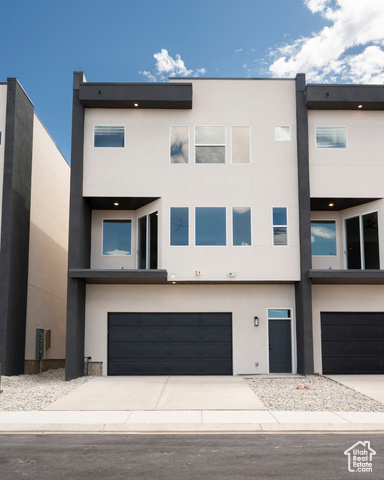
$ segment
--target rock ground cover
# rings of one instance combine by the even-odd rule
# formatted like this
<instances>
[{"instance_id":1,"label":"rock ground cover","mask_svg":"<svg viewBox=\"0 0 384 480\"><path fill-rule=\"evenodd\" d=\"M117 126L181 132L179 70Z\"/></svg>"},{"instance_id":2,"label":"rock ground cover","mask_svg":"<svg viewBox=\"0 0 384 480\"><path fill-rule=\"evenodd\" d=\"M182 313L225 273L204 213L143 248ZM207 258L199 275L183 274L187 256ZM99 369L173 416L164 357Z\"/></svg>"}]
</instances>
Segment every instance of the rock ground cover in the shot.
<instances>
[{"instance_id":1,"label":"rock ground cover","mask_svg":"<svg viewBox=\"0 0 384 480\"><path fill-rule=\"evenodd\" d=\"M85 383L90 377L82 377L69 381L65 381L65 373L64 369L59 369L55 370L49 370L38 375L1 376L1 388L4 392L0 394L0 411L32 411L41 410L49 404L57 400L79 386Z\"/></svg>"},{"instance_id":2,"label":"rock ground cover","mask_svg":"<svg viewBox=\"0 0 384 480\"><path fill-rule=\"evenodd\" d=\"M374 412L384 412L384 404L378 402L330 379L322 376L314 375L316 376L298 377L266 378L248 377L244 378L254 392L269 410L282 411L333 411Z\"/></svg>"}]
</instances>

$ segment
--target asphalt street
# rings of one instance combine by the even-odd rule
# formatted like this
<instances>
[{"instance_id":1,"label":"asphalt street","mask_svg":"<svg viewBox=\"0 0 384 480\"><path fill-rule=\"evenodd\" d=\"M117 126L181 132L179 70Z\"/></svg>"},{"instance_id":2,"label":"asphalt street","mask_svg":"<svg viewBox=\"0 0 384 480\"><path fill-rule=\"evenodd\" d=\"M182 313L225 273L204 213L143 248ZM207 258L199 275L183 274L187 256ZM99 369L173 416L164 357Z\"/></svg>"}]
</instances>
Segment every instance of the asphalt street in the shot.
<instances>
[{"instance_id":1,"label":"asphalt street","mask_svg":"<svg viewBox=\"0 0 384 480\"><path fill-rule=\"evenodd\" d=\"M78 434L0 435L0 480L30 479L35 480L96 480L100 479L182 480L206 479L211 480L261 479L330 480L356 479L365 478L375 480L384 478L384 434L283 434L223 435L219 434L191 435L180 434L166 435L110 435ZM348 472L348 456L343 453L358 441L370 441L370 446L376 453L372 458L372 472L366 473Z\"/></svg>"}]
</instances>

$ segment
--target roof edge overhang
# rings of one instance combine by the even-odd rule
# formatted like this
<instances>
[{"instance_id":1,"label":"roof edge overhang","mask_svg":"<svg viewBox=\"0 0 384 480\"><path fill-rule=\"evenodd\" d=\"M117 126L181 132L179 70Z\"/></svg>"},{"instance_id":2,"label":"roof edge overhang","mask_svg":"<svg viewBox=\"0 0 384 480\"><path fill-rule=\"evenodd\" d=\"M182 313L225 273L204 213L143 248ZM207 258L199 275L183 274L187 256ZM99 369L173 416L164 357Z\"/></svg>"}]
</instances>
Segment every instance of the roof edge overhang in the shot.
<instances>
[{"instance_id":1,"label":"roof edge overhang","mask_svg":"<svg viewBox=\"0 0 384 480\"><path fill-rule=\"evenodd\" d=\"M362 111L367 110L372 111L379 110L384 110L384 85L349 85L341 84L337 85L317 84L308 84L305 89L306 105L308 109L321 110L357 110Z\"/></svg>"},{"instance_id":2,"label":"roof edge overhang","mask_svg":"<svg viewBox=\"0 0 384 480\"><path fill-rule=\"evenodd\" d=\"M121 108L144 109L192 109L192 83L104 83L93 83L85 82L79 84L79 98L80 102L84 107L91 108L106 108L117 109Z\"/></svg>"}]
</instances>

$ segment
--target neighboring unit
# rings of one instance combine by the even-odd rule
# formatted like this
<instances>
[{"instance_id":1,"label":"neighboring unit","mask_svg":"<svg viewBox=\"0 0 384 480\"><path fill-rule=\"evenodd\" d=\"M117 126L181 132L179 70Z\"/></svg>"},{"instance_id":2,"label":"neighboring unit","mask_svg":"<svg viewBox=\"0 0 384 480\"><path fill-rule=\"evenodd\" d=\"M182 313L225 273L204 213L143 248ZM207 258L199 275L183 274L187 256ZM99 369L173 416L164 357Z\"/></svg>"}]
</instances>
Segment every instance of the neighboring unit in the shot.
<instances>
[{"instance_id":1,"label":"neighboring unit","mask_svg":"<svg viewBox=\"0 0 384 480\"><path fill-rule=\"evenodd\" d=\"M334 372L352 370L357 358L364 356L365 372L383 369L383 345L384 279L379 238L382 224L384 160L380 140L384 133L383 113L384 87L306 86L304 74L292 79L173 79L167 84L87 83L81 71L74 75L66 369L67 379L83 375L84 357L90 357L104 375L194 375ZM375 346L379 348L379 356L367 361L367 345L356 347L350 316L360 329L376 321ZM345 258L340 251L353 245L361 249ZM345 352L342 361L328 355L329 351ZM345 340L343 322L348 323L349 340ZM341 336L344 340L330 347L328 342Z\"/></svg>"},{"instance_id":2,"label":"neighboring unit","mask_svg":"<svg viewBox=\"0 0 384 480\"><path fill-rule=\"evenodd\" d=\"M34 111L34 106L16 79L11 78L5 83L0 83L0 227L1 240L0 261L0 358L3 374L8 375L37 372L38 362L35 357L36 327L49 331L43 357L43 369L63 367L65 355L65 319L66 305L70 167L47 132Z\"/></svg>"}]
</instances>

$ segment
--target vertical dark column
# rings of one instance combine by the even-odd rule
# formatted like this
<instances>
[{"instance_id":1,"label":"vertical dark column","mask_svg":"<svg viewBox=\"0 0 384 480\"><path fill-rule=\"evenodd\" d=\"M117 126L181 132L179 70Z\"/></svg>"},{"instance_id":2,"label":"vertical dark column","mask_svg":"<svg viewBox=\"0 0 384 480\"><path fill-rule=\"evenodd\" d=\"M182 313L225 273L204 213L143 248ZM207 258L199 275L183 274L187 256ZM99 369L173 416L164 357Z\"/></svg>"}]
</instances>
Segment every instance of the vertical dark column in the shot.
<instances>
[{"instance_id":1,"label":"vertical dark column","mask_svg":"<svg viewBox=\"0 0 384 480\"><path fill-rule=\"evenodd\" d=\"M298 74L296 78L296 108L297 130L298 174L300 253L300 264L301 280L295 284L296 311L297 353L298 373L303 374L312 374L314 370L313 345L312 312L312 287L310 279L308 277L308 270L310 270L312 265L311 242L310 219L310 191L309 168L308 127L308 118L307 109L305 101L305 74Z\"/></svg>"},{"instance_id":2,"label":"vertical dark column","mask_svg":"<svg viewBox=\"0 0 384 480\"><path fill-rule=\"evenodd\" d=\"M72 141L71 154L71 179L69 235L68 269L79 268L90 268L91 226L91 209L83 197L83 154L84 132L84 108L79 99L79 84L85 80L82 72L74 72L73 87ZM66 379L70 380L83 375L84 349L85 307L85 301L86 289L83 281L74 279L68 278L67 305L66 357Z\"/></svg>"},{"instance_id":3,"label":"vertical dark column","mask_svg":"<svg viewBox=\"0 0 384 480\"><path fill-rule=\"evenodd\" d=\"M0 362L2 366L2 373L6 375L24 374L25 340L28 276L30 214L33 131L34 107L15 77L7 80L6 130L5 135L4 168L2 212L0 265Z\"/></svg>"}]
</instances>

